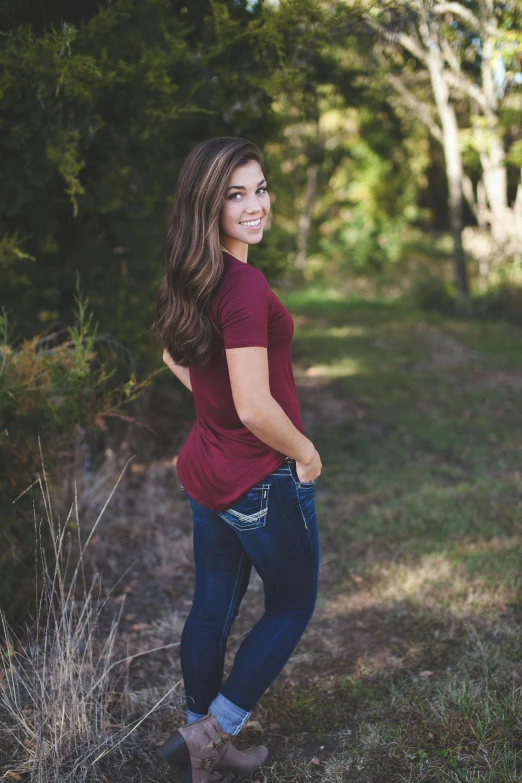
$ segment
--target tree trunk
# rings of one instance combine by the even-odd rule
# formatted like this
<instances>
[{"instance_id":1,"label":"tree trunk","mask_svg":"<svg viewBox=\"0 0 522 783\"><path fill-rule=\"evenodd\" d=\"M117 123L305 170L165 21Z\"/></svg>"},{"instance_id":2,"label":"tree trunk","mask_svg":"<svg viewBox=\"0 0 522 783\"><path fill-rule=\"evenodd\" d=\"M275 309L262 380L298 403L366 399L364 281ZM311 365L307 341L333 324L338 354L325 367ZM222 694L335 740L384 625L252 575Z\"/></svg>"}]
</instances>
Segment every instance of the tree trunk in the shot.
<instances>
[{"instance_id":1,"label":"tree trunk","mask_svg":"<svg viewBox=\"0 0 522 783\"><path fill-rule=\"evenodd\" d=\"M477 185L477 202L478 206L477 217L478 224L481 229L485 229L489 221L489 212L487 204L487 196L482 176Z\"/></svg>"},{"instance_id":2,"label":"tree trunk","mask_svg":"<svg viewBox=\"0 0 522 783\"><path fill-rule=\"evenodd\" d=\"M307 178L307 183L305 193L305 203L303 212L298 222L297 243L297 251L295 267L302 270L306 264L309 237L311 221L311 216L317 193L317 187L319 164L312 164L308 167Z\"/></svg>"},{"instance_id":3,"label":"tree trunk","mask_svg":"<svg viewBox=\"0 0 522 783\"><path fill-rule=\"evenodd\" d=\"M437 42L430 36L426 50L426 59L442 129L442 139L449 193L449 217L454 246L453 255L455 283L457 294L461 299L469 294L469 285L466 261L462 240L463 178L463 169L458 136L458 126L455 112L449 98L449 90L444 75L444 62Z\"/></svg>"},{"instance_id":4,"label":"tree trunk","mask_svg":"<svg viewBox=\"0 0 522 783\"><path fill-rule=\"evenodd\" d=\"M497 138L491 138L489 152L480 154L480 159L483 170L484 186L490 210L490 219L492 236L499 246L504 245L509 238L513 215L507 204L507 175L505 157L502 141Z\"/></svg>"},{"instance_id":5,"label":"tree trunk","mask_svg":"<svg viewBox=\"0 0 522 783\"><path fill-rule=\"evenodd\" d=\"M488 30L484 23L483 38L483 49L481 66L482 84L482 92L484 99L483 111L487 122L487 128L478 127L479 136L478 144L485 191L490 210L490 218L491 232L494 239L501 247L508 241L512 232L513 214L507 203L507 172L504 146L498 116L498 97L491 64L495 57L494 44L492 35L497 26L491 3L485 2L482 6L483 21L488 21Z\"/></svg>"},{"instance_id":6,"label":"tree trunk","mask_svg":"<svg viewBox=\"0 0 522 783\"><path fill-rule=\"evenodd\" d=\"M522 261L522 166L521 169L521 179L518 185L517 192L513 208L515 228L515 234L516 238L514 250L516 258L519 262Z\"/></svg>"}]
</instances>

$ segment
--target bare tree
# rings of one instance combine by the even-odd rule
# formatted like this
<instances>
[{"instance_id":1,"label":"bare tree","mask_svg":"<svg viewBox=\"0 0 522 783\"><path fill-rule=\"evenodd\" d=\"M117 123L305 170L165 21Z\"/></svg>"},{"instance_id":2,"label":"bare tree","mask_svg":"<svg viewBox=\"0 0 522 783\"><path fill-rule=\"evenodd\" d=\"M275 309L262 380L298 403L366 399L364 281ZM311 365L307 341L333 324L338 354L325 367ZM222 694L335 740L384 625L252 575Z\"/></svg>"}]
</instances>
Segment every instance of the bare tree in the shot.
<instances>
[{"instance_id":1,"label":"bare tree","mask_svg":"<svg viewBox=\"0 0 522 783\"><path fill-rule=\"evenodd\" d=\"M453 256L455 284L458 296L465 297L469 292L469 282L462 238L463 183L464 173L459 141L459 131L455 108L450 99L450 89L441 40L442 35L432 0L411 0L406 5L384 8L380 19L369 13L365 19L386 44L402 50L415 58L416 68L421 65L429 78L434 104L420 100L411 84L412 69L401 68L399 72L390 72L384 61L386 78L402 101L427 128L443 146L449 194L449 217L454 246Z\"/></svg>"},{"instance_id":2,"label":"bare tree","mask_svg":"<svg viewBox=\"0 0 522 783\"><path fill-rule=\"evenodd\" d=\"M491 0L476 0L473 10L460 2L436 2L432 0L408 0L402 3L381 3L377 14L373 3L368 3L364 18L385 44L381 52L381 58L386 78L399 99L443 146L449 193L449 216L454 245L454 271L456 288L459 296L465 296L469 289L467 270L462 241L462 220L463 198L467 200L480 225L489 228L499 250L505 253L520 252L522 228L522 185L512 206L508 205L506 156L499 113L505 85L501 86L494 74L495 63L503 56L502 47L506 40L506 32L499 29L498 14L506 12L506 6ZM459 139L459 116L456 110L456 100L466 108L465 117L471 116L471 138L479 155L482 172L476 191L470 178L464 170ZM419 98L419 76L424 73L430 86L430 98ZM398 68L390 68L397 50L405 55ZM408 56L413 56L415 64L413 69L406 66ZM479 69L472 60L481 62Z\"/></svg>"},{"instance_id":3,"label":"bare tree","mask_svg":"<svg viewBox=\"0 0 522 783\"><path fill-rule=\"evenodd\" d=\"M442 39L443 50L448 71L449 82L456 94L469 99L471 106L471 128L474 145L480 157L483 194L478 193L473 203L473 193L468 189L468 198L480 224L488 224L498 249L509 252L520 251L522 238L517 218L517 203L522 201L522 184L518 185L517 196L512 206L508 206L507 165L503 132L499 116L502 100L506 94L507 79L503 61L503 50L509 42L504 30L500 29L498 14L501 5L493 0L477 0L475 12L460 2L437 2L434 7L434 13L441 15L450 23L457 21L474 41L474 45L480 56L480 77L472 81L463 66L462 47L452 47L447 40Z\"/></svg>"}]
</instances>

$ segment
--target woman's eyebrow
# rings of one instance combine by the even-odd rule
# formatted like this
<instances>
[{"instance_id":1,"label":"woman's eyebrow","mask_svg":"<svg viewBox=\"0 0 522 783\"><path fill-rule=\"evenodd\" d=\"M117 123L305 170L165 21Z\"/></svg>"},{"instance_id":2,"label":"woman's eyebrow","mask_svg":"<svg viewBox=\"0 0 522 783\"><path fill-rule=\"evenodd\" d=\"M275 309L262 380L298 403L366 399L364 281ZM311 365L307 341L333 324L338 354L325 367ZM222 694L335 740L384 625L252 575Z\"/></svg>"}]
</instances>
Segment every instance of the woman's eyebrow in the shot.
<instances>
[{"instance_id":1,"label":"woman's eyebrow","mask_svg":"<svg viewBox=\"0 0 522 783\"><path fill-rule=\"evenodd\" d=\"M227 190L233 188L242 189L246 190L245 186L239 185L232 185L227 187ZM266 178L264 178L258 183L257 187L258 187L264 182L266 182Z\"/></svg>"}]
</instances>

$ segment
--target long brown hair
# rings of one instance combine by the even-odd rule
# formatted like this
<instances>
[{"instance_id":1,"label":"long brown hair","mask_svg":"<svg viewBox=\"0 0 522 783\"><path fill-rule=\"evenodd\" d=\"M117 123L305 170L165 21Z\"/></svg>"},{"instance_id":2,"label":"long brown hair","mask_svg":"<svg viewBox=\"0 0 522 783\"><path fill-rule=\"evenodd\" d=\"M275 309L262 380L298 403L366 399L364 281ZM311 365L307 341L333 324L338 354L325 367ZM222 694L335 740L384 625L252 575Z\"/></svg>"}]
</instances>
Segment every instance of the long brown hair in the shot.
<instances>
[{"instance_id":1,"label":"long brown hair","mask_svg":"<svg viewBox=\"0 0 522 783\"><path fill-rule=\"evenodd\" d=\"M219 137L206 140L193 148L183 163L177 184L174 203L166 239L166 272L158 289L156 315L153 327L162 345L178 365L199 367L208 361L212 353L214 329L209 312L210 298L222 275L224 266L219 236L219 218L229 179L234 169L255 159L265 173L262 153L254 143L239 137Z\"/></svg>"}]
</instances>

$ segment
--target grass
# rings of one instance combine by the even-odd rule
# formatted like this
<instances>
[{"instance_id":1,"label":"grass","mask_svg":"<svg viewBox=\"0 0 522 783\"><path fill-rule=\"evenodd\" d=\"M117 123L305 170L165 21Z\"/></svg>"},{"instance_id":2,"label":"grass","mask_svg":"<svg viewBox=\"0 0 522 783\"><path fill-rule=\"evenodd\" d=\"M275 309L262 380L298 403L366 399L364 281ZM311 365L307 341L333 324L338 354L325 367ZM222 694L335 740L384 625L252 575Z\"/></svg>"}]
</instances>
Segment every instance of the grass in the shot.
<instances>
[{"instance_id":1,"label":"grass","mask_svg":"<svg viewBox=\"0 0 522 783\"><path fill-rule=\"evenodd\" d=\"M520 433L522 429L522 328L425 314L398 300L367 301L313 288L302 292L278 294L293 314L296 325L292 354L306 429L324 460L316 496L321 535L322 563L318 609L291 661L257 706L254 717L260 721L274 762L250 780L260 783L443 783L514 783L522 777L522 602L522 481ZM169 691L177 665L174 654L139 657L127 680L113 661L124 658L126 641L137 651L141 636L153 648L176 644L190 601L192 582L190 557L191 531L186 503L175 494L171 448L166 459L156 456L136 467L131 483L122 487L123 499L96 546L93 562L110 570L111 562L123 570L135 556L140 561L127 598L131 605L117 629L112 657L98 657L111 638L108 624L91 653L105 684L90 708L91 734L85 734L83 717L69 735L89 740L77 745L76 758L114 746L98 770L112 783L171 781L176 778L158 763L155 747L178 723L181 713L156 711L153 732L139 734L146 722L121 745L116 744ZM8 767L22 776L31 769L31 780L75 780L56 753L39 764L47 777L37 777L33 750L17 745L23 765ZM226 667L261 606L260 582L253 581L233 630ZM8 742L28 737L27 696L20 684ZM13 682L37 682L38 661L33 656L27 675L20 666L28 650L3 663ZM38 696L42 711L54 715L79 708L47 688ZM77 675L73 688L93 675L75 651L70 664ZM85 598L71 606L69 629L80 628ZM122 729L106 729L108 719ZM57 602L67 605L67 590Z\"/></svg>"},{"instance_id":2,"label":"grass","mask_svg":"<svg viewBox=\"0 0 522 783\"><path fill-rule=\"evenodd\" d=\"M305 405L305 426L324 460L317 492L317 507L328 574L322 605L331 633L324 624L302 644L317 648L315 667L333 670L329 676L304 678L296 690L281 685L269 698L269 720L321 733L327 748L321 765L307 768L306 778L327 781L462 781L515 782L522 778L521 662L522 482L519 434L522 430L522 330L503 324L450 319L432 313L425 315L398 301L365 302L311 290L280 296L296 320L295 348L296 374L310 385L315 378L319 389ZM344 402L346 412L332 421L312 415L321 402ZM352 730L341 749L328 745L328 737L345 728ZM359 624L373 629L362 645L354 639ZM316 638L326 632L336 655Z\"/></svg>"}]
</instances>

